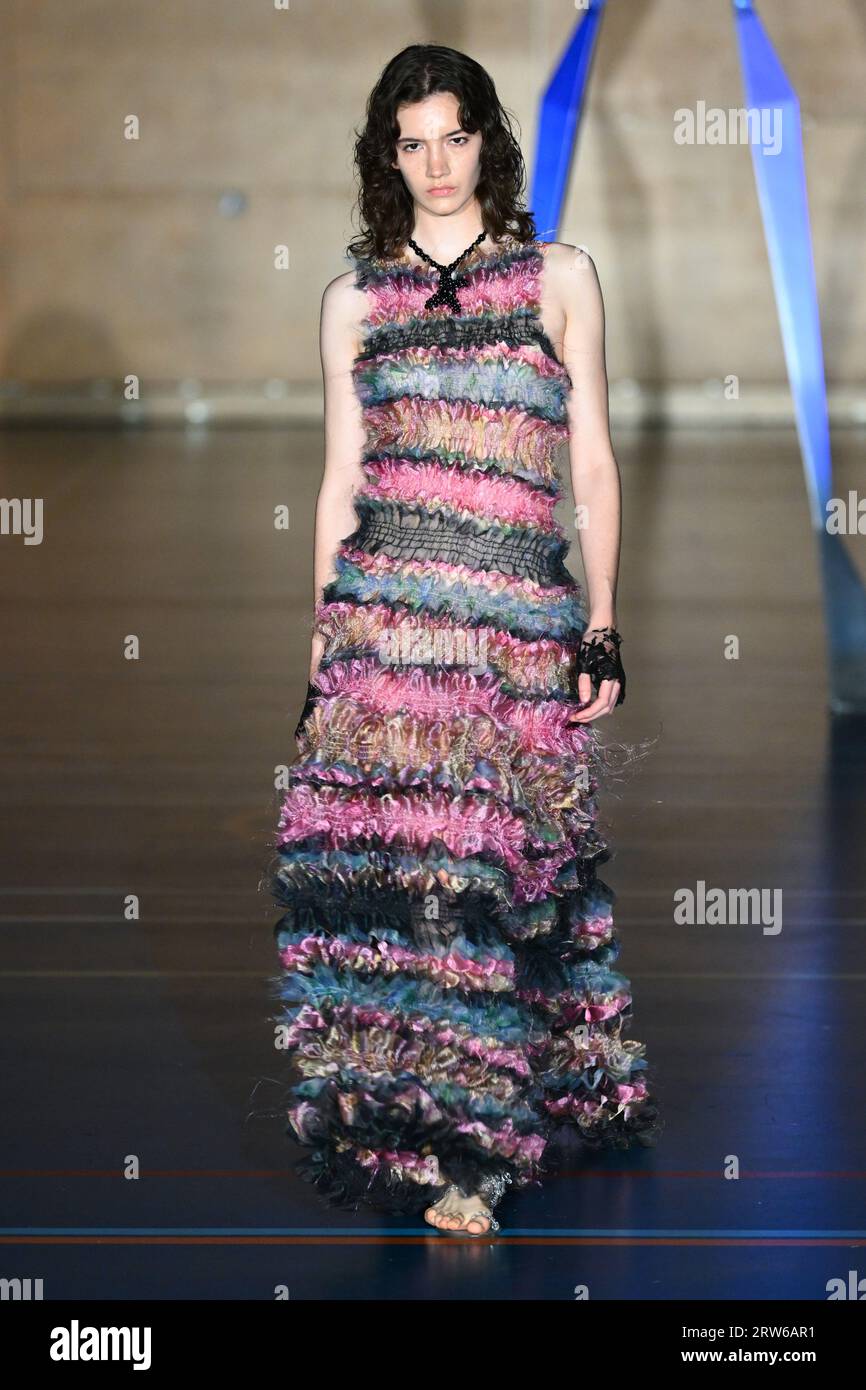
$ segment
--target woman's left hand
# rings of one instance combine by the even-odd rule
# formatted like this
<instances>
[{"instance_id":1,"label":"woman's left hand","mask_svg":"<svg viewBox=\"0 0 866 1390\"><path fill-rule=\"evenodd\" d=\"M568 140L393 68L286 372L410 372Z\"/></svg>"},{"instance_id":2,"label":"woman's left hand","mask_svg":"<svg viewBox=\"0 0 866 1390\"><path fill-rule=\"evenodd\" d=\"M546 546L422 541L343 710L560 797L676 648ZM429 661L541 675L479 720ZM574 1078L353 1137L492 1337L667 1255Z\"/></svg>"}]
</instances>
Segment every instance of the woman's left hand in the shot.
<instances>
[{"instance_id":1,"label":"woman's left hand","mask_svg":"<svg viewBox=\"0 0 866 1390\"><path fill-rule=\"evenodd\" d=\"M618 680L603 680L596 699L584 709L569 714L566 723L589 722L601 716L611 714L618 703L622 683ZM578 695L581 703L592 700L593 692L592 677L584 671L578 678Z\"/></svg>"},{"instance_id":2,"label":"woman's left hand","mask_svg":"<svg viewBox=\"0 0 866 1390\"><path fill-rule=\"evenodd\" d=\"M586 627L576 658L577 692L580 703L587 707L570 713L567 718L568 723L586 723L613 712L614 708L625 700L626 678L619 651L622 637L612 624ZM593 693L596 685L599 691L593 700Z\"/></svg>"}]
</instances>

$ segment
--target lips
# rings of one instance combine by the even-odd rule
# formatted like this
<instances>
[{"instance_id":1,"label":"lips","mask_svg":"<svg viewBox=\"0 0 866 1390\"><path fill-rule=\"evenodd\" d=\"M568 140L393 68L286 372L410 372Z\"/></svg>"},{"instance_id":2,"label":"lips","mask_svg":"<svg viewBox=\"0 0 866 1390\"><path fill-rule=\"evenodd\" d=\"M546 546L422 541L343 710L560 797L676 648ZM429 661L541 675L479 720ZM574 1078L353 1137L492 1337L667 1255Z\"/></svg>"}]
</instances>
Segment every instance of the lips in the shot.
<instances>
[{"instance_id":1,"label":"lips","mask_svg":"<svg viewBox=\"0 0 866 1390\"><path fill-rule=\"evenodd\" d=\"M436 186L427 191L432 195L446 195L454 192L453 186Z\"/></svg>"}]
</instances>

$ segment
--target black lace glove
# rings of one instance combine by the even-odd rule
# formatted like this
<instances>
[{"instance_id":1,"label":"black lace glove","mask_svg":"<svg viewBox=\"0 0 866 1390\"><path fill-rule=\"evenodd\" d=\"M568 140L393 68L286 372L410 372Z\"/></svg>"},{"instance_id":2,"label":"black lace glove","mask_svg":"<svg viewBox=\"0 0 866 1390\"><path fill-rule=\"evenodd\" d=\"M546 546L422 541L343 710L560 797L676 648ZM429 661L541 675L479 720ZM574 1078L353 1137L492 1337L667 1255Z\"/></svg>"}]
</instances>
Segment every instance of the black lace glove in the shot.
<instances>
[{"instance_id":1,"label":"black lace glove","mask_svg":"<svg viewBox=\"0 0 866 1390\"><path fill-rule=\"evenodd\" d=\"M294 739L298 739L305 723L312 712L316 699L320 693L312 683L308 683L306 699L296 728L294 732Z\"/></svg>"},{"instance_id":2,"label":"black lace glove","mask_svg":"<svg viewBox=\"0 0 866 1390\"><path fill-rule=\"evenodd\" d=\"M591 677L597 693L603 680L619 680L620 690L616 703L616 707L625 700L626 678L619 653L619 648L622 638L615 628L609 626L600 628L587 628L582 638L576 661L576 674L588 673Z\"/></svg>"}]
</instances>

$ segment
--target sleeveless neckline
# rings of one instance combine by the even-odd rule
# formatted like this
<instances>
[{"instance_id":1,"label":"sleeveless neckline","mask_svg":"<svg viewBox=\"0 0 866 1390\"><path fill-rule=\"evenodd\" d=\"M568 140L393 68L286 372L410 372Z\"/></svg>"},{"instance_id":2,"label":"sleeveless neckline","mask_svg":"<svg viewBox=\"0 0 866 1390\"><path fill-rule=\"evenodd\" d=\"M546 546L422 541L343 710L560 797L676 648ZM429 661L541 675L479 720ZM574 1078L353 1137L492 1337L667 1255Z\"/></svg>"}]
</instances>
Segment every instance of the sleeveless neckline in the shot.
<instances>
[{"instance_id":1,"label":"sleeveless neckline","mask_svg":"<svg viewBox=\"0 0 866 1390\"><path fill-rule=\"evenodd\" d=\"M438 283L439 271L405 264L395 258L351 256L355 287L363 290L380 288L390 281L392 290L402 284L415 290L432 290ZM538 262L539 276L543 271L546 258L540 241L535 238L526 243L510 238L493 249L474 253L479 258L460 265L460 272L472 276L479 272L507 273L513 264ZM573 383L567 368L559 358L543 324L539 298L532 297L531 312L537 323L539 346L572 388ZM364 342L371 322L369 313L361 321L358 329ZM366 358L369 354L363 346L355 358L356 362ZM442 322L438 315L430 314L430 321Z\"/></svg>"},{"instance_id":2,"label":"sleeveless neckline","mask_svg":"<svg viewBox=\"0 0 866 1390\"><path fill-rule=\"evenodd\" d=\"M538 250L539 244L536 239L524 244L514 239L509 239L492 249L486 252L478 248L458 266L458 273L471 273L477 270L503 262L508 258ZM422 265L408 264L398 257L385 258L372 256L358 259L372 267L378 275L394 272L411 277L415 282L434 284L438 279L439 271L433 268L426 268Z\"/></svg>"}]
</instances>

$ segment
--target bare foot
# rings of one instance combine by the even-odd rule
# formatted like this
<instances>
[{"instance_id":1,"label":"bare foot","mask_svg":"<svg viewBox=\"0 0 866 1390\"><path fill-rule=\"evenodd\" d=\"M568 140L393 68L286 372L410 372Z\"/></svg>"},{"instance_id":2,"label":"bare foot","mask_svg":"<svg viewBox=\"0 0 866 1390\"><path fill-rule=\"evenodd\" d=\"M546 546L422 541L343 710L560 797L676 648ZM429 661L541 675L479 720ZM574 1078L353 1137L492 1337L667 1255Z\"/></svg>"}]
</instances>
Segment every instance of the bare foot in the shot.
<instances>
[{"instance_id":1,"label":"bare foot","mask_svg":"<svg viewBox=\"0 0 866 1390\"><path fill-rule=\"evenodd\" d=\"M493 1217L480 1194L471 1194L465 1198L453 1184L438 1201L424 1212L425 1221L438 1228L455 1231L464 1230L471 1235L481 1235L491 1229Z\"/></svg>"}]
</instances>

